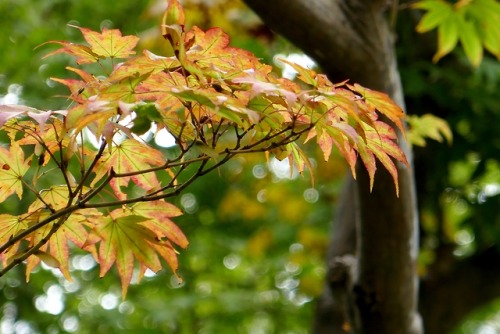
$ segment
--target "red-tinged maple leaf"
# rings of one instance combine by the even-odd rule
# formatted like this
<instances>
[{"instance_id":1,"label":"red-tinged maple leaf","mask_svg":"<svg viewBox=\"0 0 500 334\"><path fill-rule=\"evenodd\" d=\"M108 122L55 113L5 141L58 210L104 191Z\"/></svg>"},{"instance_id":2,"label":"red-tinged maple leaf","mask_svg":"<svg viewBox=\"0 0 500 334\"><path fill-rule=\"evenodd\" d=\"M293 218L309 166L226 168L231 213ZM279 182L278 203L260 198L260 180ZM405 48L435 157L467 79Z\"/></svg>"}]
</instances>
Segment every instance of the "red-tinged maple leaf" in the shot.
<instances>
[{"instance_id":1,"label":"red-tinged maple leaf","mask_svg":"<svg viewBox=\"0 0 500 334\"><path fill-rule=\"evenodd\" d=\"M122 36L121 31L117 29L108 29L104 28L101 33L93 31L89 29L74 26L81 31L84 38L89 44L92 52L98 56L114 58L126 58L135 53L134 49L140 39L136 36Z\"/></svg>"},{"instance_id":2,"label":"red-tinged maple leaf","mask_svg":"<svg viewBox=\"0 0 500 334\"><path fill-rule=\"evenodd\" d=\"M135 203L130 209L130 213L150 218L149 220L141 223L155 233L159 240L166 238L184 249L189 245L187 239L178 226L172 222L170 218L178 216L182 214L182 211L174 205L164 201L155 201L151 202Z\"/></svg>"},{"instance_id":3,"label":"red-tinged maple leaf","mask_svg":"<svg viewBox=\"0 0 500 334\"><path fill-rule=\"evenodd\" d=\"M180 277L179 277L177 273L178 267L178 260L177 253L174 248L169 241L165 241L160 244L159 243L155 243L151 244L152 246L158 253L167 263L170 268L180 281L182 281Z\"/></svg>"},{"instance_id":4,"label":"red-tinged maple leaf","mask_svg":"<svg viewBox=\"0 0 500 334\"><path fill-rule=\"evenodd\" d=\"M326 161L328 161L331 155L333 144L333 140L331 136L327 133L326 129L322 129L321 134L317 137L317 142L320 148L323 153L325 162Z\"/></svg>"},{"instance_id":5,"label":"red-tinged maple leaf","mask_svg":"<svg viewBox=\"0 0 500 334\"><path fill-rule=\"evenodd\" d=\"M297 94L293 91L284 88L278 83L268 82L258 79L255 75L251 74L244 77L239 77L232 80L233 83L251 84L251 91L254 96L261 94L265 95L269 97L278 97L283 98L284 105L291 110L295 103L298 99Z\"/></svg>"},{"instance_id":6,"label":"red-tinged maple leaf","mask_svg":"<svg viewBox=\"0 0 500 334\"><path fill-rule=\"evenodd\" d=\"M375 156L370 149L367 148L367 144L361 140L356 144L355 148L359 155L364 165L369 177L370 183L370 192L373 188L374 180L375 173L377 168ZM355 171L353 171L354 179L356 176ZM351 170L355 170L353 165L351 166Z\"/></svg>"},{"instance_id":7,"label":"red-tinged maple leaf","mask_svg":"<svg viewBox=\"0 0 500 334\"><path fill-rule=\"evenodd\" d=\"M24 189L23 188L22 178L29 169L29 161L24 160L24 152L16 142L12 142L9 150L8 150L0 146L0 202L3 202L6 198L15 193L20 200Z\"/></svg>"},{"instance_id":8,"label":"red-tinged maple leaf","mask_svg":"<svg viewBox=\"0 0 500 334\"><path fill-rule=\"evenodd\" d=\"M144 265L155 272L158 272L162 267L154 248L148 242L156 242L156 237L155 233L140 223L149 219L145 217L131 214L123 209L116 209L105 219L104 223L97 227L96 233L102 238L99 247L100 276L103 277L115 262L122 284L122 294L124 298L131 280L134 267L134 259L136 259Z\"/></svg>"},{"instance_id":9,"label":"red-tinged maple leaf","mask_svg":"<svg viewBox=\"0 0 500 334\"><path fill-rule=\"evenodd\" d=\"M36 233L32 234L29 238L30 242L29 241L29 246L31 247L40 242L42 238L49 234L52 227L52 223L47 225L43 226L36 230ZM29 282L31 273L40 263L41 258L36 256L29 256L26 261L26 271L25 273L26 277L26 281ZM37 211L37 217L41 219L48 216L48 212ZM46 243L37 251L46 253L47 247L48 249L48 244Z\"/></svg>"},{"instance_id":10,"label":"red-tinged maple leaf","mask_svg":"<svg viewBox=\"0 0 500 334\"><path fill-rule=\"evenodd\" d=\"M108 143L111 143L114 132L112 129L119 128L121 125L110 119L118 114L117 102L112 102L104 99L102 100L97 98L88 100L83 104L76 105L76 106L68 111L68 115L66 119L66 126L68 130L74 130L71 135L72 139L76 138L84 128L90 130L97 139L103 135Z\"/></svg>"},{"instance_id":11,"label":"red-tinged maple leaf","mask_svg":"<svg viewBox=\"0 0 500 334\"><path fill-rule=\"evenodd\" d=\"M376 123L376 128L365 128L366 138L366 146L377 158L389 172L393 178L395 184L397 196L399 195L398 174L397 169L392 159L394 159L402 163L407 166L409 165L404 153L394 140L397 138L396 134L390 126L383 122L377 121Z\"/></svg>"},{"instance_id":12,"label":"red-tinged maple leaf","mask_svg":"<svg viewBox=\"0 0 500 334\"><path fill-rule=\"evenodd\" d=\"M99 60L99 55L93 52L90 47L83 45L62 41L50 41L43 44L53 43L58 44L62 46L62 48L56 50L45 55L43 58L46 58L53 55L60 54L68 54L76 58L76 63L81 65L82 64L90 64L95 62Z\"/></svg>"},{"instance_id":13,"label":"red-tinged maple leaf","mask_svg":"<svg viewBox=\"0 0 500 334\"><path fill-rule=\"evenodd\" d=\"M66 67L66 69L75 73L79 75L83 80L71 79L50 78L51 80L62 84L68 87L71 93L70 98L76 102L81 103L89 97L96 95L99 93L101 87L105 84L96 77L80 69L75 68L71 67Z\"/></svg>"},{"instance_id":14,"label":"red-tinged maple leaf","mask_svg":"<svg viewBox=\"0 0 500 334\"><path fill-rule=\"evenodd\" d=\"M136 74L125 78L118 82L111 82L105 81L104 84L108 86L104 88L99 92L99 98L103 100L111 101L115 102L119 101L127 103L131 103L136 102L135 91L136 86L145 80L150 74L148 73L142 75Z\"/></svg>"},{"instance_id":15,"label":"red-tinged maple leaf","mask_svg":"<svg viewBox=\"0 0 500 334\"><path fill-rule=\"evenodd\" d=\"M363 114L362 115L363 110L360 107L359 99L350 91L345 89L340 89L338 88L331 91L321 92L322 96L326 97L328 101L324 101L330 108L330 113L334 114L338 118L345 120L352 118L354 122L360 123L362 122Z\"/></svg>"},{"instance_id":16,"label":"red-tinged maple leaf","mask_svg":"<svg viewBox=\"0 0 500 334\"><path fill-rule=\"evenodd\" d=\"M178 59L174 57L165 57L156 55L149 51L144 50L142 55L128 60L115 66L112 72L106 81L111 82L121 81L125 78L138 75L153 74L164 71L165 72L171 72L180 67L181 65Z\"/></svg>"},{"instance_id":17,"label":"red-tinged maple leaf","mask_svg":"<svg viewBox=\"0 0 500 334\"><path fill-rule=\"evenodd\" d=\"M83 248L87 240L89 232L85 226L94 225L89 222L89 218L96 219L102 216L96 209L82 209L76 211L70 215L53 236L49 240L49 246L48 253L54 257L59 263L58 267L61 271L67 280L71 281L71 277L69 269L68 261L70 253L68 248L70 240L76 247Z\"/></svg>"},{"instance_id":18,"label":"red-tinged maple leaf","mask_svg":"<svg viewBox=\"0 0 500 334\"><path fill-rule=\"evenodd\" d=\"M248 118L253 123L257 123L260 118L256 112L245 107L238 99L219 93L212 88L207 89L201 88L192 89L190 88L178 88L176 87L172 89L171 94L182 99L184 101L191 101L196 103L196 108L192 108L191 112L198 119L203 117L207 117L213 120L219 121L219 117L225 118L245 129L248 125L242 117Z\"/></svg>"},{"instance_id":19,"label":"red-tinged maple leaf","mask_svg":"<svg viewBox=\"0 0 500 334\"><path fill-rule=\"evenodd\" d=\"M34 231L26 238L30 240L30 246L34 246L49 235L55 224L59 225L56 232L50 236L47 243L40 248L41 254L34 254L38 256L28 258L28 265L26 271L27 277L29 280L30 273L37 265L41 260L45 262L50 259L54 259L47 264L59 269L67 280L71 281L68 261L70 253L68 248L70 240L73 245L83 249L87 241L90 228L94 226L96 220L100 219L102 214L94 208L77 210L68 216L57 219ZM68 200L69 195L66 186L56 186L42 193L40 198L31 205L25 220L28 225L33 225L50 218L51 211L43 209L49 206L55 210L59 210L69 205Z\"/></svg>"},{"instance_id":20,"label":"red-tinged maple leaf","mask_svg":"<svg viewBox=\"0 0 500 334\"><path fill-rule=\"evenodd\" d=\"M42 135L45 130L45 127L48 120L53 116L58 114L61 115L65 116L68 112L66 110L62 110L52 111L53 110L46 111L42 111L38 110L36 111L29 111L28 110L27 115L38 123L39 127L39 134Z\"/></svg>"},{"instance_id":21,"label":"red-tinged maple leaf","mask_svg":"<svg viewBox=\"0 0 500 334\"><path fill-rule=\"evenodd\" d=\"M352 140L349 140L349 137L344 134L337 128L330 127L326 127L325 132L331 137L333 144L337 147L339 151L346 160L350 168L352 174L355 179L356 177L356 173L355 169L357 158L356 152L357 148L353 142L352 144ZM318 140L324 141L328 141L325 136ZM370 173L372 170L372 166L368 164L368 168L370 168ZM320 146L321 148L321 142L319 141ZM374 174L374 168L373 171Z\"/></svg>"},{"instance_id":22,"label":"red-tinged maple leaf","mask_svg":"<svg viewBox=\"0 0 500 334\"><path fill-rule=\"evenodd\" d=\"M384 115L394 123L398 127L400 131L404 134L404 128L402 122L404 115L403 110L392 101L387 94L371 90L362 86L358 84L352 85L347 85L349 88L358 93L363 97L367 105L374 108L380 113Z\"/></svg>"},{"instance_id":23,"label":"red-tinged maple leaf","mask_svg":"<svg viewBox=\"0 0 500 334\"><path fill-rule=\"evenodd\" d=\"M176 97L171 94L172 87L179 87L180 90L185 84L185 77L181 74L177 72L160 72L152 75L145 81L139 84L136 89L136 100L154 100L160 107L160 112L165 111L167 112L176 110L183 107L182 102Z\"/></svg>"},{"instance_id":24,"label":"red-tinged maple leaf","mask_svg":"<svg viewBox=\"0 0 500 334\"><path fill-rule=\"evenodd\" d=\"M221 28L210 28L206 32L197 27L194 27L186 33L186 40L192 40L192 45L186 54L187 58L202 70L205 74L217 79L221 77L227 80L237 76L246 70L253 69L255 70L261 67L257 59L251 52L241 49L229 46L230 38Z\"/></svg>"},{"instance_id":25,"label":"red-tinged maple leaf","mask_svg":"<svg viewBox=\"0 0 500 334\"><path fill-rule=\"evenodd\" d=\"M105 153L96 166L95 171L96 175L91 185L92 187L107 174L113 171L117 176L112 179L110 184L116 196L121 199L126 199L126 194L122 192L121 187L127 186L130 180L140 187L146 190L154 189L160 184L155 173L135 173L137 172L149 169L155 166L160 166L164 164L165 160L161 152L152 148L145 144L133 139L127 139L120 144L113 146ZM129 173L133 173L133 175L126 175Z\"/></svg>"},{"instance_id":26,"label":"red-tinged maple leaf","mask_svg":"<svg viewBox=\"0 0 500 334\"><path fill-rule=\"evenodd\" d=\"M311 162L309 158L305 153L298 145L296 142L294 142L289 144L291 153L290 154L289 159L292 167L292 165L296 167L298 172L302 174L306 167L310 172L312 185L314 186L314 176L312 172L313 168ZM290 169L292 173L293 168Z\"/></svg>"}]
</instances>

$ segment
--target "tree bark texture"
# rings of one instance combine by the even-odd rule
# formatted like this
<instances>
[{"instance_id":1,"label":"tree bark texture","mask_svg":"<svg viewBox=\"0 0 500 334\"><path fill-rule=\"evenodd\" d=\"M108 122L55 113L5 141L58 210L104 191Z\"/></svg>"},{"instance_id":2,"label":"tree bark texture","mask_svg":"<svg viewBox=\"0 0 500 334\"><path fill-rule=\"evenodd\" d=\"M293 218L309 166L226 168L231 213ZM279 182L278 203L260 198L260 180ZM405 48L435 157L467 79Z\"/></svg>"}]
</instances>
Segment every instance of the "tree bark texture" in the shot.
<instances>
[{"instance_id":1,"label":"tree bark texture","mask_svg":"<svg viewBox=\"0 0 500 334\"><path fill-rule=\"evenodd\" d=\"M400 196L396 197L393 181L382 166L376 172L374 190L370 193L368 176L362 166L358 166L356 187L349 180L334 225L344 231L335 231L329 253L327 283L323 297L319 302L315 329L315 333L354 333L387 334L422 333L417 308L417 279L415 264L418 248L416 201L412 169L398 165ZM244 0L262 18L271 29L281 34L316 60L333 82L348 79L372 89L387 92L399 106L404 106L403 95L395 56L393 39L388 23L386 1L336 0ZM336 243L355 239L356 243L344 248ZM402 138L399 142L411 160L411 155Z\"/></svg>"}]
</instances>

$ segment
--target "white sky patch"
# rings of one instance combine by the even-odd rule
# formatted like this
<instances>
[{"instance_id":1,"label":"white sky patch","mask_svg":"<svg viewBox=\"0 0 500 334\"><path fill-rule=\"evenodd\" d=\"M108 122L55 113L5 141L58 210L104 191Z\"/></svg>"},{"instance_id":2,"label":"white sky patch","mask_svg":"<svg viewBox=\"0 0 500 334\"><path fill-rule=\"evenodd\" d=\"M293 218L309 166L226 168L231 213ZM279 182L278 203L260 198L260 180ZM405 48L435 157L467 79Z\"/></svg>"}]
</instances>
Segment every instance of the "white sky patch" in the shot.
<instances>
[{"instance_id":1,"label":"white sky patch","mask_svg":"<svg viewBox=\"0 0 500 334\"><path fill-rule=\"evenodd\" d=\"M280 67L282 70L282 76L288 79L293 80L297 74L297 73L291 66L280 61L280 59L284 59L288 61L299 65L305 68L311 69L317 66L313 59L304 54L300 53L292 53L287 55L283 54L278 54L273 57L273 60L276 66Z\"/></svg>"},{"instance_id":2,"label":"white sky patch","mask_svg":"<svg viewBox=\"0 0 500 334\"><path fill-rule=\"evenodd\" d=\"M275 158L272 158L268 163L268 167L271 172L279 179L293 179L297 178L299 174L296 168L291 169L291 168L288 157L282 160L281 161Z\"/></svg>"},{"instance_id":3,"label":"white sky patch","mask_svg":"<svg viewBox=\"0 0 500 334\"><path fill-rule=\"evenodd\" d=\"M172 147L176 145L175 138L165 129L160 129L162 130L158 131L155 137L155 142L158 146L165 147L165 148Z\"/></svg>"}]
</instances>

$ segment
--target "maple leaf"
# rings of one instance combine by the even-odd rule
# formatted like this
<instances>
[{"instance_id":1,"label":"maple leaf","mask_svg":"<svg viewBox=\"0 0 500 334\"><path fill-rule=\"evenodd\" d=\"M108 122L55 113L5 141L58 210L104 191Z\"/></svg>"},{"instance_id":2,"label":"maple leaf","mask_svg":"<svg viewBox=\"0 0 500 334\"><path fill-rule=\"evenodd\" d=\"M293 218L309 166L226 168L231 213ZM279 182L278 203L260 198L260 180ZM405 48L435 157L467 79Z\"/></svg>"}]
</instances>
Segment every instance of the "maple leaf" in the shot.
<instances>
[{"instance_id":1,"label":"maple leaf","mask_svg":"<svg viewBox=\"0 0 500 334\"><path fill-rule=\"evenodd\" d=\"M365 99L367 105L373 107L380 113L384 115L394 123L404 135L404 128L401 120L404 118L404 113L402 109L391 100L387 94L368 89L358 84L352 85L347 85L349 88L358 93Z\"/></svg>"},{"instance_id":2,"label":"maple leaf","mask_svg":"<svg viewBox=\"0 0 500 334\"><path fill-rule=\"evenodd\" d=\"M222 76L225 80L238 76L246 70L252 69L256 70L260 68L265 71L269 69L267 66L262 66L254 55L249 51L229 46L230 38L222 29L215 27L204 31L196 26L186 33L186 40L192 40L192 44L190 48L186 53L186 57L206 74L216 79Z\"/></svg>"},{"instance_id":3,"label":"maple leaf","mask_svg":"<svg viewBox=\"0 0 500 334\"><path fill-rule=\"evenodd\" d=\"M71 277L69 269L68 261L70 253L69 250L69 242L80 248L83 248L87 240L89 233L85 226L91 226L88 218L96 219L102 215L95 209L82 209L73 212L59 228L55 234L50 239L48 243L49 247L49 254L59 261L59 268L67 280L71 281Z\"/></svg>"},{"instance_id":4,"label":"maple leaf","mask_svg":"<svg viewBox=\"0 0 500 334\"><path fill-rule=\"evenodd\" d=\"M188 244L187 239L177 225L172 222L170 218L182 215L182 211L172 204L164 201L153 201L151 202L143 202L134 204L130 209L131 213L134 214L150 218L148 221L143 222L143 225L154 231L158 239L167 238L174 243L183 248L187 248Z\"/></svg>"},{"instance_id":5,"label":"maple leaf","mask_svg":"<svg viewBox=\"0 0 500 334\"><path fill-rule=\"evenodd\" d=\"M374 128L368 127L365 128L366 137L366 141L362 140L358 140L356 147L370 176L370 189L373 189L374 175L376 167L375 164L375 158L382 163L382 164L392 176L395 185L396 195L399 196L399 191L398 174L397 169L392 159L396 160L407 166L410 166L402 150L396 143L397 136L394 130L388 124L376 120Z\"/></svg>"},{"instance_id":6,"label":"maple leaf","mask_svg":"<svg viewBox=\"0 0 500 334\"><path fill-rule=\"evenodd\" d=\"M153 74L164 71L167 72L171 72L181 67L181 65L177 58L173 57L165 57L156 55L147 50L143 50L143 55L130 59L123 63L121 63L114 67L113 71L107 79L108 82L114 82L122 80L127 77L148 74Z\"/></svg>"},{"instance_id":7,"label":"maple leaf","mask_svg":"<svg viewBox=\"0 0 500 334\"><path fill-rule=\"evenodd\" d=\"M88 42L89 46L62 41L49 41L42 44L53 43L61 45L62 48L49 53L42 58L45 58L57 54L68 54L76 58L77 64L88 64L96 62L101 58L126 58L136 52L133 50L140 39L136 36L122 36L121 31L117 29L113 29L109 30L104 28L101 33L90 30L90 29L78 27L73 25L68 25L80 30L84 38Z\"/></svg>"},{"instance_id":8,"label":"maple leaf","mask_svg":"<svg viewBox=\"0 0 500 334\"><path fill-rule=\"evenodd\" d=\"M164 164L165 160L161 152L137 141L133 139L127 139L120 144L112 146L110 150L103 155L96 166L95 171L96 175L90 186L93 186L101 179L112 171L118 175L111 180L110 184L116 196L121 199L126 199L126 194L122 192L121 187L127 186L130 180L145 190L149 190L155 188L159 185L159 181L154 173L134 173L141 171L146 170L154 166L160 166ZM134 175L127 176L127 173L133 173Z\"/></svg>"},{"instance_id":9,"label":"maple leaf","mask_svg":"<svg viewBox=\"0 0 500 334\"><path fill-rule=\"evenodd\" d=\"M26 229L28 226L27 222L21 217L17 216L13 216L8 214L0 214L0 245L3 245L20 232ZM14 257L19 247L20 241L19 241L0 254L0 260L2 261L2 265L6 266L10 260Z\"/></svg>"},{"instance_id":10,"label":"maple leaf","mask_svg":"<svg viewBox=\"0 0 500 334\"><path fill-rule=\"evenodd\" d=\"M24 189L23 188L22 178L29 168L29 161L24 160L24 152L16 142L12 142L9 150L8 150L0 146L0 202L3 202L6 198L15 193L20 200Z\"/></svg>"},{"instance_id":11,"label":"maple leaf","mask_svg":"<svg viewBox=\"0 0 500 334\"><path fill-rule=\"evenodd\" d=\"M96 95L100 92L100 88L105 84L95 76L88 73L80 69L71 67L66 67L66 69L79 75L83 80L71 79L50 78L51 80L62 84L68 87L71 93L70 98L79 103L83 103L88 97Z\"/></svg>"},{"instance_id":12,"label":"maple leaf","mask_svg":"<svg viewBox=\"0 0 500 334\"><path fill-rule=\"evenodd\" d=\"M431 114L425 114L421 116L411 115L407 117L407 121L410 128L408 135L408 139L413 145L422 146L422 147L426 145L426 138L432 139L441 142L444 140L451 144L453 136L450 128L447 122L444 120Z\"/></svg>"},{"instance_id":13,"label":"maple leaf","mask_svg":"<svg viewBox=\"0 0 500 334\"><path fill-rule=\"evenodd\" d=\"M64 276L68 281L72 280L69 268L69 260L70 252L69 247L70 243L80 248L84 248L88 237L90 228L95 224L95 220L99 219L103 215L95 209L91 208L77 210L66 217L60 218L62 221L55 220L36 230L27 237L30 241L30 246L34 246L49 235L55 224L59 225L56 232L50 236L47 243L40 248L41 254L35 253L36 257L30 256L27 261L26 273L28 281L31 272L38 264L41 260L45 262L50 261L49 265L60 270ZM54 187L44 197L51 207L63 206L67 201L68 193L64 191L64 187ZM29 225L35 224L50 217L49 210L37 210L36 212L29 215L27 220ZM66 200L60 198L66 193ZM41 206L41 201L34 206ZM33 206L29 209L33 210Z\"/></svg>"},{"instance_id":14,"label":"maple leaf","mask_svg":"<svg viewBox=\"0 0 500 334\"><path fill-rule=\"evenodd\" d=\"M176 110L184 107L181 101L176 97L170 94L173 87L178 87L182 88L185 83L185 78L179 72L160 72L151 75L147 80L138 85L136 89L136 98L140 100L154 100L160 107L160 113L163 110L167 112Z\"/></svg>"},{"instance_id":15,"label":"maple leaf","mask_svg":"<svg viewBox=\"0 0 500 334\"><path fill-rule=\"evenodd\" d=\"M162 268L157 255L159 254L176 274L178 265L176 253L170 241L185 249L189 243L178 226L173 223L170 218L181 215L181 210L167 202L160 200L158 201L137 203L132 206L114 210L95 229L100 239L98 258L101 267L100 274L102 278L115 262L116 264L122 284L122 293L125 298L134 267L134 259L138 260L141 265L141 273L146 267L156 272Z\"/></svg>"},{"instance_id":16,"label":"maple leaf","mask_svg":"<svg viewBox=\"0 0 500 334\"><path fill-rule=\"evenodd\" d=\"M243 77L239 77L232 80L232 82L236 83L240 83L247 84L251 85L251 91L254 96L261 94L266 95L267 98L278 97L281 99L273 101L277 102L281 104L288 109L292 109L298 98L297 94L291 89L286 89L290 87L284 87L284 83L288 81L283 81L279 83L267 82L259 79L256 75L252 73L253 74Z\"/></svg>"},{"instance_id":17,"label":"maple leaf","mask_svg":"<svg viewBox=\"0 0 500 334\"><path fill-rule=\"evenodd\" d=\"M104 28L101 33L90 30L90 29L73 26L80 30L85 40L89 43L91 51L98 56L114 58L126 58L136 52L133 50L140 39L136 36L122 36L121 31L117 29L108 29Z\"/></svg>"},{"instance_id":18,"label":"maple leaf","mask_svg":"<svg viewBox=\"0 0 500 334\"><path fill-rule=\"evenodd\" d=\"M136 203L130 209L131 213L150 218L150 219L141 223L156 234L157 242L149 243L167 263L175 275L181 280L177 274L178 264L177 253L171 243L171 242L183 248L188 246L187 238L176 224L172 222L170 218L181 215L182 211L170 203L161 200L159 201Z\"/></svg>"},{"instance_id":19,"label":"maple leaf","mask_svg":"<svg viewBox=\"0 0 500 334\"><path fill-rule=\"evenodd\" d=\"M63 47L45 55L42 59L58 54L68 54L76 58L76 63L80 65L83 64L90 64L96 62L99 58L99 56L91 50L88 46L76 44L74 43L62 41L49 41L41 45L49 43L59 44Z\"/></svg>"},{"instance_id":20,"label":"maple leaf","mask_svg":"<svg viewBox=\"0 0 500 334\"><path fill-rule=\"evenodd\" d=\"M102 239L99 246L99 250L100 276L103 277L115 262L122 284L122 294L124 298L131 280L134 267L134 258L136 258L144 265L156 273L161 269L161 264L154 249L150 246L149 242L156 242L156 237L155 233L140 223L149 219L145 217L136 215L131 215L128 211L121 209L116 209L109 214L104 223L97 227L96 232Z\"/></svg>"},{"instance_id":21,"label":"maple leaf","mask_svg":"<svg viewBox=\"0 0 500 334\"><path fill-rule=\"evenodd\" d=\"M28 212L35 212L41 209L49 209L57 211L66 207L71 204L69 201L69 195L67 186L63 185L57 185L44 190L40 191L39 197L29 206Z\"/></svg>"}]
</instances>

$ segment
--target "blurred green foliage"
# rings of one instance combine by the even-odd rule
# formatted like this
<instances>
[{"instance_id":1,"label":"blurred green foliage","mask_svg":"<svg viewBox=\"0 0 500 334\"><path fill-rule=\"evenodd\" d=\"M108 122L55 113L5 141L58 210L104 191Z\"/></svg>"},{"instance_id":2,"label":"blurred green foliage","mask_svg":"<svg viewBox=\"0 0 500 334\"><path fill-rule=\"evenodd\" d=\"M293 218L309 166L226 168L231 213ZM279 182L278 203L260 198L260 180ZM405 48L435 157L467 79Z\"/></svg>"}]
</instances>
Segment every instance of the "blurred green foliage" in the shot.
<instances>
[{"instance_id":1,"label":"blurred green foliage","mask_svg":"<svg viewBox=\"0 0 500 334\"><path fill-rule=\"evenodd\" d=\"M23 268L18 268L0 280L0 333L7 333L213 333L308 333L314 308L313 298L321 293L324 273L324 261L333 209L346 168L335 160L325 165L317 152L310 153L319 159L314 161L315 183L313 188L309 176L290 175L285 165L266 160L262 155L245 156L235 160L194 184L175 201L187 213L176 221L190 240L190 247L179 255L182 284L167 270L155 275L148 273L141 283L131 287L125 302L120 299L119 279L110 275L100 280L92 257L76 254L72 262L74 282L66 282L59 273L45 267L33 274L29 285L24 282ZM409 113L418 114L432 113L447 120L453 132L453 145L431 142L424 148L415 148L415 167L422 224L422 276L434 257L434 250L441 244L456 244L456 256L464 257L492 245L500 245L500 168L497 157L500 147L498 95L500 86L500 64L486 55L479 69L473 70L462 53L456 51L436 65L431 63L434 50L427 36L416 35L412 11L403 11L398 19L398 55ZM105 27L121 29L125 34L137 34L143 38L142 47L153 50L163 48L158 26L164 1L133 1L5 0L0 3L0 85L0 99L46 109L67 108L65 88L50 82L49 77L66 77L64 67L72 64L64 56L42 59L54 46L36 47L48 40L78 41L81 37L77 29L68 27L67 23L95 29ZM249 49L268 62L272 62L274 54L296 51L293 47L274 35L238 1L186 1L189 24L223 27L232 37L233 45ZM476 333L483 324L481 320L494 318L498 305L493 305L461 326L461 333ZM10 201L0 203L0 212L15 210Z\"/></svg>"}]
</instances>

